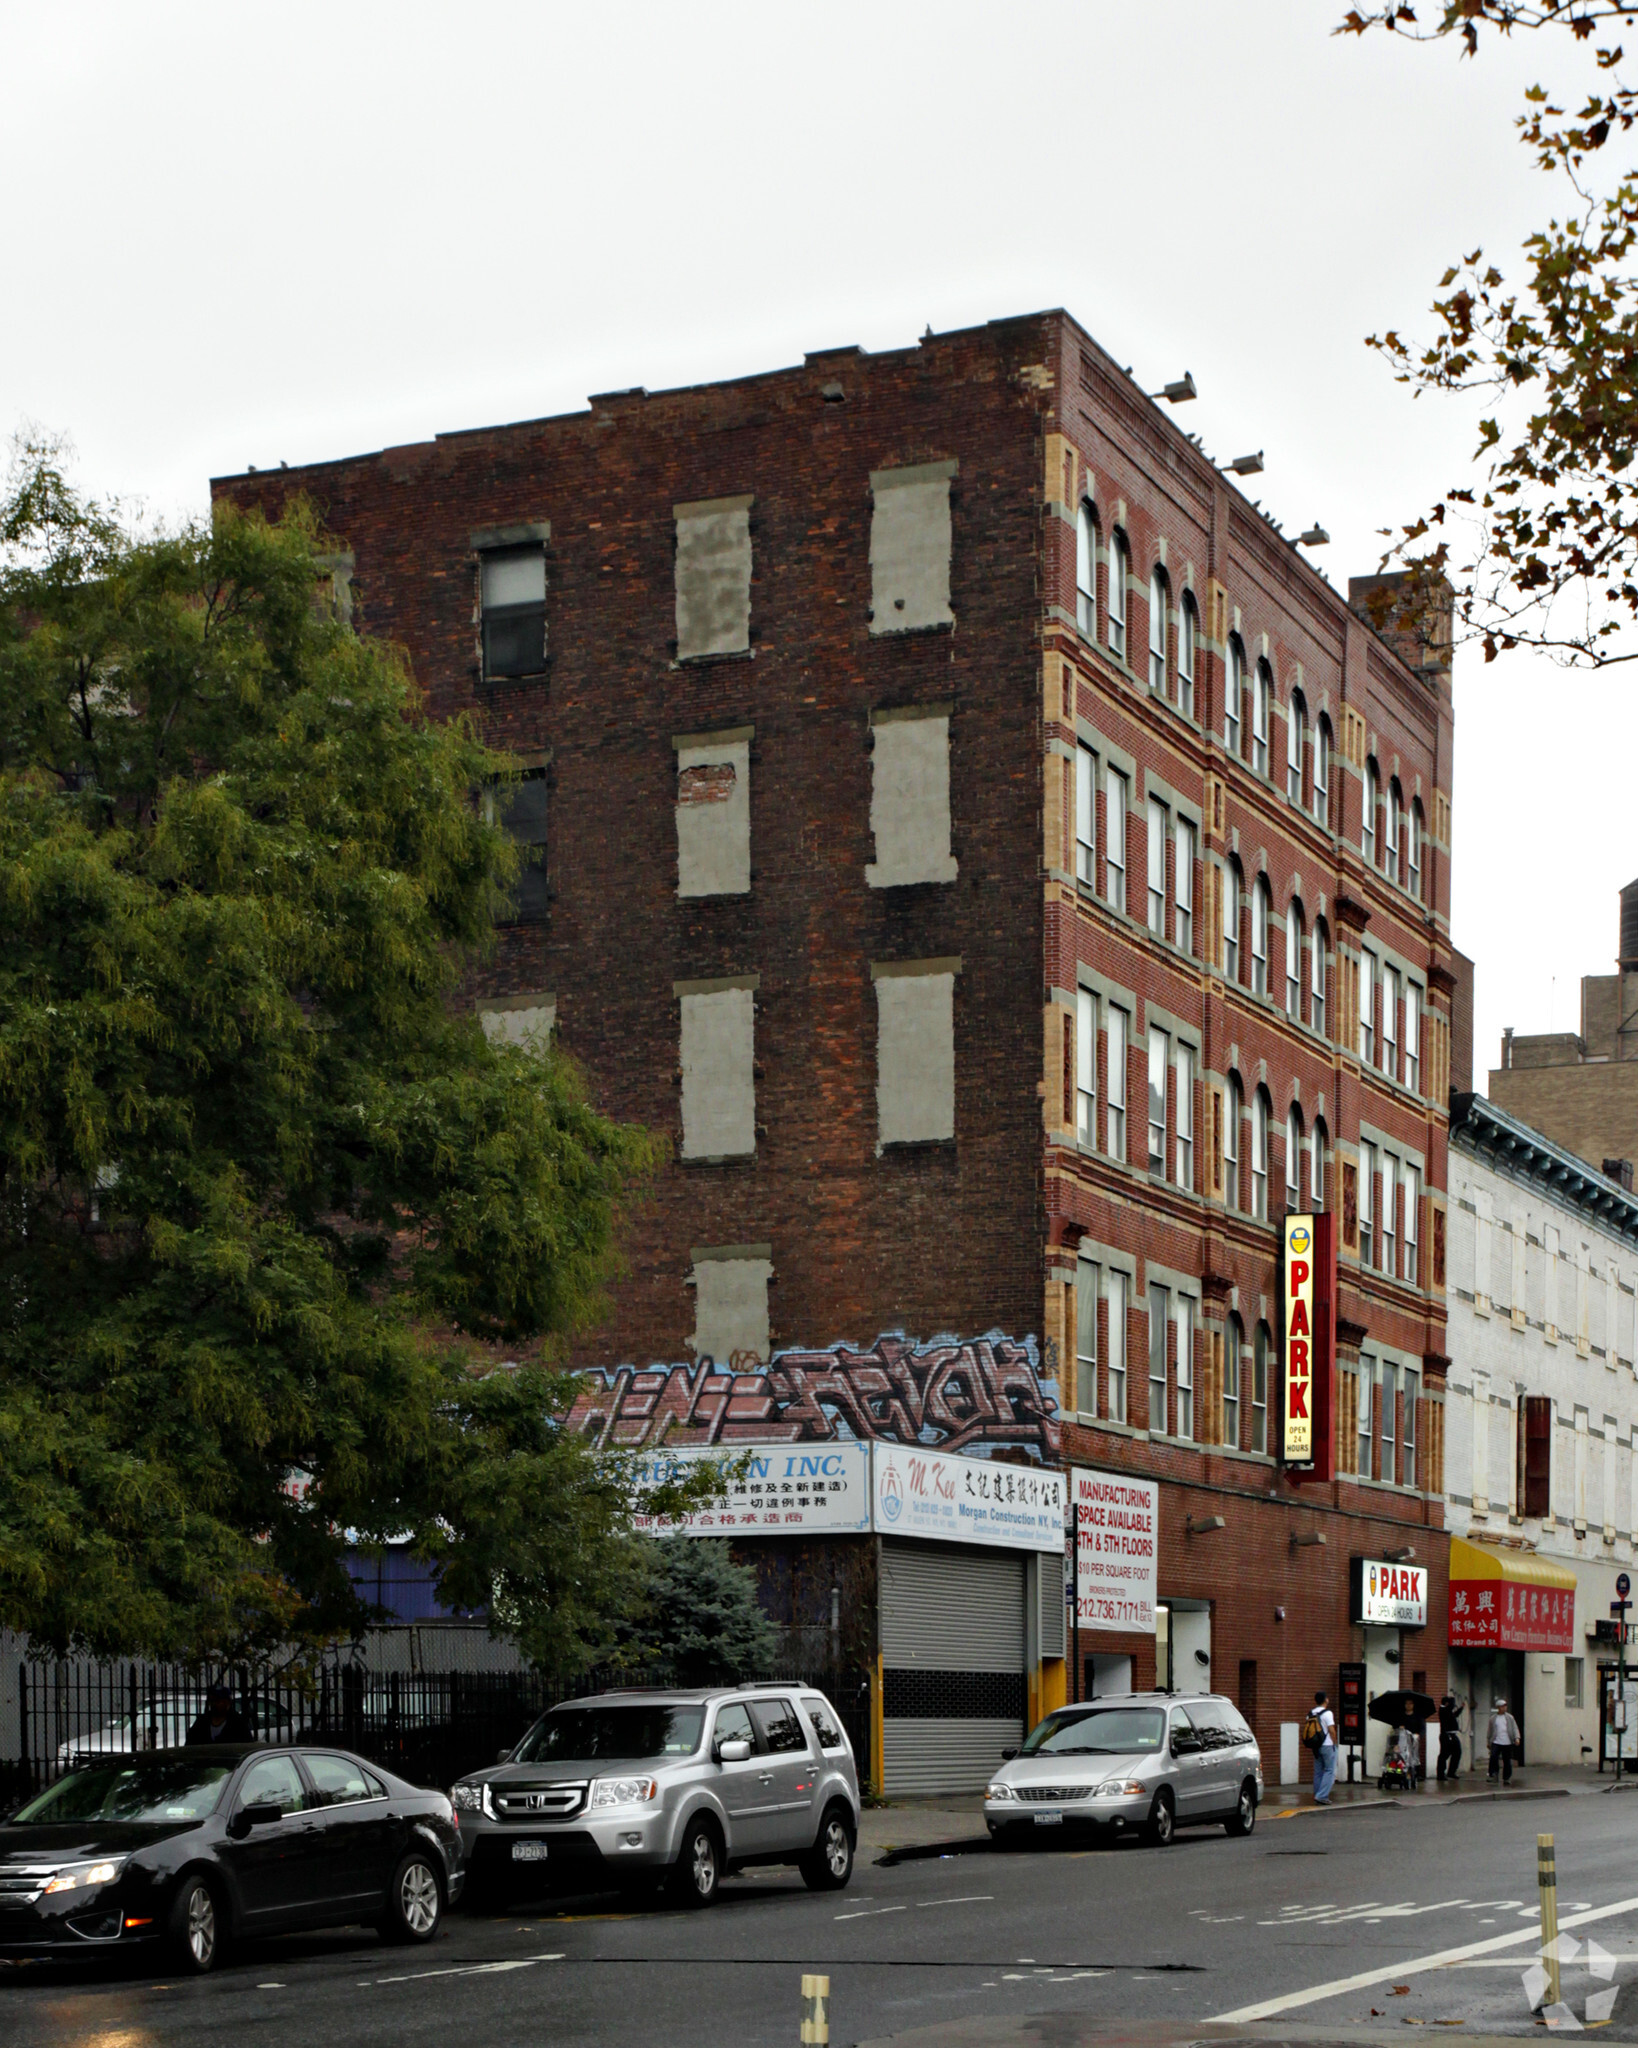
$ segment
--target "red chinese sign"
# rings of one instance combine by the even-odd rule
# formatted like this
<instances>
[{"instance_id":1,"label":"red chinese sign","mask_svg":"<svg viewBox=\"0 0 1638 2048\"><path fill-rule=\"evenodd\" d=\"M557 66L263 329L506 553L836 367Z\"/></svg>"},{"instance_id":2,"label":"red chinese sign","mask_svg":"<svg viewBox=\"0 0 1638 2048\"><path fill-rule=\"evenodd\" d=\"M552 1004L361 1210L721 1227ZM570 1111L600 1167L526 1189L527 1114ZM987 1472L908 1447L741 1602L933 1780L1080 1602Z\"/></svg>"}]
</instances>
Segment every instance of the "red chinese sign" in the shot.
<instances>
[{"instance_id":1,"label":"red chinese sign","mask_svg":"<svg viewBox=\"0 0 1638 2048\"><path fill-rule=\"evenodd\" d=\"M1571 1591L1512 1584L1497 1579L1452 1580L1449 1589L1449 1643L1452 1648L1469 1647L1570 1652L1574 1650L1575 1594Z\"/></svg>"}]
</instances>

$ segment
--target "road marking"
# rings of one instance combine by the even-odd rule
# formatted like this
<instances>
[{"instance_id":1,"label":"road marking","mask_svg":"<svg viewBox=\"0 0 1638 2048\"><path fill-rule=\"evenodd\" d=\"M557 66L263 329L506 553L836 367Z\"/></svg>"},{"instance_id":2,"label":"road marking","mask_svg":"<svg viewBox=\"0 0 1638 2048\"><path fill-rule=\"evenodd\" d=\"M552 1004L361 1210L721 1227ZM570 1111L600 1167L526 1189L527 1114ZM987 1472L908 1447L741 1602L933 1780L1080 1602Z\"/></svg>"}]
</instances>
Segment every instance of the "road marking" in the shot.
<instances>
[{"instance_id":1,"label":"road marking","mask_svg":"<svg viewBox=\"0 0 1638 2048\"><path fill-rule=\"evenodd\" d=\"M1216 2017L1216 2023L1239 2023L1261 2020L1295 2008L1319 2002L1407 1975L1446 1967L1539 1938L1539 1928L1529 1927L1366 1972L1239 2008ZM1566 1916L1560 1919L1560 1930L1638 1910L1638 1897L1631 1897L1601 1908Z\"/></svg>"},{"instance_id":2,"label":"road marking","mask_svg":"<svg viewBox=\"0 0 1638 2048\"><path fill-rule=\"evenodd\" d=\"M995 1895L964 1895L955 1897L916 1902L919 1908L943 1906L977 1902L993 1902Z\"/></svg>"},{"instance_id":3,"label":"road marking","mask_svg":"<svg viewBox=\"0 0 1638 2048\"><path fill-rule=\"evenodd\" d=\"M874 1908L867 1912L852 1912L835 1916L836 1921L846 1921L866 1917L876 1917L886 1914L902 1912L909 1909L903 1905L895 1905L884 1908Z\"/></svg>"},{"instance_id":4,"label":"road marking","mask_svg":"<svg viewBox=\"0 0 1638 2048\"><path fill-rule=\"evenodd\" d=\"M515 1958L464 1966L449 1966L417 1973L389 1976L374 1980L362 1980L360 1988L376 1985L399 1984L437 1978L483 1974L498 1974L533 1967L540 1963L564 1959L564 1952L559 1952L528 1958Z\"/></svg>"},{"instance_id":5,"label":"road marking","mask_svg":"<svg viewBox=\"0 0 1638 2048\"><path fill-rule=\"evenodd\" d=\"M270 1989L287 1988L286 1984L282 1982L272 1981L258 1983L255 1988L262 1989Z\"/></svg>"}]
</instances>

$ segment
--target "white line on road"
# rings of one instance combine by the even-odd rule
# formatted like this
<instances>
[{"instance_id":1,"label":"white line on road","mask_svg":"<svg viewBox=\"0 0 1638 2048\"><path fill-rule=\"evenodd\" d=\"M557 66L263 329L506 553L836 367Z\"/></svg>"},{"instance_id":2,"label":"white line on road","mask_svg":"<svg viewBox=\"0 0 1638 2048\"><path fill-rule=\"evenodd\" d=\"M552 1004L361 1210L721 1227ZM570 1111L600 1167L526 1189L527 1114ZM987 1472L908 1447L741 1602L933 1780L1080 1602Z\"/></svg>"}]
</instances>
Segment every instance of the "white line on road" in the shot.
<instances>
[{"instance_id":1,"label":"white line on road","mask_svg":"<svg viewBox=\"0 0 1638 2048\"><path fill-rule=\"evenodd\" d=\"M482 1974L498 1974L531 1967L543 1962L564 1960L564 1951L527 1958L508 1959L465 1966L452 1966L416 1973L383 1977L376 1980L364 1980L371 1985L398 1984L436 1978Z\"/></svg>"},{"instance_id":2,"label":"white line on road","mask_svg":"<svg viewBox=\"0 0 1638 2048\"><path fill-rule=\"evenodd\" d=\"M884 1908L874 1908L867 1912L852 1912L835 1916L836 1921L846 1921L866 1917L876 1917L886 1914L902 1912L909 1909L901 1904Z\"/></svg>"},{"instance_id":3,"label":"white line on road","mask_svg":"<svg viewBox=\"0 0 1638 2048\"><path fill-rule=\"evenodd\" d=\"M942 1898L917 1902L918 1908L936 1907L978 1902L993 1902L995 1895L963 1895L958 1897Z\"/></svg>"},{"instance_id":4,"label":"white line on road","mask_svg":"<svg viewBox=\"0 0 1638 2048\"><path fill-rule=\"evenodd\" d=\"M1298 2007L1319 2002L1407 1975L1437 1969L1539 1939L1539 1928L1530 1927L1456 1947L1259 2002L1216 2016L1217 2023L1237 2023L1261 2020ZM1560 1918L1561 1930L1638 1910L1638 1897L1629 1898L1604 1907Z\"/></svg>"}]
</instances>

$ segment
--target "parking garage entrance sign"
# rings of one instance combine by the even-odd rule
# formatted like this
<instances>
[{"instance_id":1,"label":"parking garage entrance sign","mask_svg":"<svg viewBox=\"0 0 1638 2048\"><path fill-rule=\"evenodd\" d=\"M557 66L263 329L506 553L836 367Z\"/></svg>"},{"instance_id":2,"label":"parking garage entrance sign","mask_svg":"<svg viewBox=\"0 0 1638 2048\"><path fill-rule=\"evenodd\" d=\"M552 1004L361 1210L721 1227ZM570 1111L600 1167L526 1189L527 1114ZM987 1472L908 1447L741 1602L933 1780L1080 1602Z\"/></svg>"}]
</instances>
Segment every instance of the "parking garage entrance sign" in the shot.
<instances>
[{"instance_id":1,"label":"parking garage entrance sign","mask_svg":"<svg viewBox=\"0 0 1638 2048\"><path fill-rule=\"evenodd\" d=\"M1074 1466L1072 1497L1076 1555L1076 1616L1080 1629L1153 1635L1156 1623L1158 1538L1158 1483Z\"/></svg>"}]
</instances>

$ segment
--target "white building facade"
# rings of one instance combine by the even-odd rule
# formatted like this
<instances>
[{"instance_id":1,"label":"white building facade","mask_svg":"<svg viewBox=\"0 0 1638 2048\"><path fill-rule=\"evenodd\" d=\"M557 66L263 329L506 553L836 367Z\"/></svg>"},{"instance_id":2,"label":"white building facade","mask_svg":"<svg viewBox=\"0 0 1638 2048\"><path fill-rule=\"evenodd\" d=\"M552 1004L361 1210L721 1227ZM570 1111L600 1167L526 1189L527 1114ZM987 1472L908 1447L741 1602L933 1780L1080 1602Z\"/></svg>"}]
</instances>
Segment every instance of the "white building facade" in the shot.
<instances>
[{"instance_id":1,"label":"white building facade","mask_svg":"<svg viewBox=\"0 0 1638 2048\"><path fill-rule=\"evenodd\" d=\"M1522 1729L1526 1763L1596 1765L1603 1749L1613 1761L1617 1736L1602 1729L1602 1701L1620 1654L1609 1631L1618 1573L1638 1573L1638 1460L1634 1456L1638 1403L1638 1197L1479 1095L1453 1101L1450 1148L1446 1519L1451 1538L1449 1626L1451 1690L1466 1701L1463 1768L1484 1767L1483 1729L1492 1701L1505 1694Z\"/></svg>"}]
</instances>

